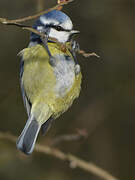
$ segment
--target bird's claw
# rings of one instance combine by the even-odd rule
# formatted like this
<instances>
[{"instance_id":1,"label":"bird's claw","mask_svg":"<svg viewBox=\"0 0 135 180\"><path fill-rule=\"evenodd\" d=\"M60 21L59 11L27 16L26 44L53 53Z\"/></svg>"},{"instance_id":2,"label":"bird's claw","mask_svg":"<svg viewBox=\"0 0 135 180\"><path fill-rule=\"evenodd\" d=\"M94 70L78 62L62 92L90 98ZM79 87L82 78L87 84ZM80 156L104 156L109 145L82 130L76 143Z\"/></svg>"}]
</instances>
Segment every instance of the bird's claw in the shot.
<instances>
[{"instance_id":1,"label":"bird's claw","mask_svg":"<svg viewBox=\"0 0 135 180\"><path fill-rule=\"evenodd\" d=\"M52 55L49 49L47 44L48 40L48 35L46 35L46 37L42 39L42 41L47 52L49 57L49 63L51 66L55 66L56 64L56 60Z\"/></svg>"},{"instance_id":2,"label":"bird's claw","mask_svg":"<svg viewBox=\"0 0 135 180\"><path fill-rule=\"evenodd\" d=\"M75 69L75 75L78 75L80 73L81 69L79 64L76 64L75 67L74 71Z\"/></svg>"},{"instance_id":3,"label":"bird's claw","mask_svg":"<svg viewBox=\"0 0 135 180\"><path fill-rule=\"evenodd\" d=\"M52 56L48 57L50 58L49 61L49 62L51 66L55 66L56 64L56 59Z\"/></svg>"},{"instance_id":4,"label":"bird's claw","mask_svg":"<svg viewBox=\"0 0 135 180\"><path fill-rule=\"evenodd\" d=\"M78 44L76 41L72 41L71 43L72 51L76 52L80 50L79 42Z\"/></svg>"}]
</instances>

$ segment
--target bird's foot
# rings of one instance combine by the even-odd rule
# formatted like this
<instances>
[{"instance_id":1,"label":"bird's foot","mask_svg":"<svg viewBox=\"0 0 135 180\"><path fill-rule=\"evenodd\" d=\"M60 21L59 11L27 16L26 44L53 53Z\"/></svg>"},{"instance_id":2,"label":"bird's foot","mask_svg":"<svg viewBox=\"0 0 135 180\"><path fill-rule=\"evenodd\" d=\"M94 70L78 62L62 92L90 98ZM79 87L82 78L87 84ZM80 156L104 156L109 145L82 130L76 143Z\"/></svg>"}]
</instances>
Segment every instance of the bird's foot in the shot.
<instances>
[{"instance_id":1,"label":"bird's foot","mask_svg":"<svg viewBox=\"0 0 135 180\"><path fill-rule=\"evenodd\" d=\"M75 67L75 75L78 75L80 73L81 69L79 64L76 64Z\"/></svg>"},{"instance_id":2,"label":"bird's foot","mask_svg":"<svg viewBox=\"0 0 135 180\"><path fill-rule=\"evenodd\" d=\"M76 52L80 50L80 48L79 43L73 40L71 42L72 51Z\"/></svg>"},{"instance_id":3,"label":"bird's foot","mask_svg":"<svg viewBox=\"0 0 135 180\"><path fill-rule=\"evenodd\" d=\"M51 66L55 66L56 64L56 59L52 56L50 56L49 59L49 63Z\"/></svg>"}]
</instances>

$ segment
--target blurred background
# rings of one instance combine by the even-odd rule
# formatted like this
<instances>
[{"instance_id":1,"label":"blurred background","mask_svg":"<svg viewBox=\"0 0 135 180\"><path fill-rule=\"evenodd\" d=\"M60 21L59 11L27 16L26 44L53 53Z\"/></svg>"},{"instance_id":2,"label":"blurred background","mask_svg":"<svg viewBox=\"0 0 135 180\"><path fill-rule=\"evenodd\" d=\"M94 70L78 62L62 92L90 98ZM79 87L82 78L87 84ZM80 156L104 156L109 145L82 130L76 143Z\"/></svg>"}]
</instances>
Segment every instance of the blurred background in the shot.
<instances>
[{"instance_id":1,"label":"blurred background","mask_svg":"<svg viewBox=\"0 0 135 180\"><path fill-rule=\"evenodd\" d=\"M82 69L83 77L82 90L80 96L75 102L71 108L58 119L45 137L39 136L38 141L43 144L47 144L49 138L53 138L63 134L75 133L77 129L86 129L88 133L88 138L79 141L69 142L63 142L56 146L58 148L67 153L72 153L80 157L89 162L92 162L108 171L121 180L135 180L135 60L135 22L135 0L86 0L84 1L76 0L62 9L72 18L75 29L80 30L80 34L76 39L80 44L81 48L88 52L95 52L100 55L100 59L93 57L86 59L81 56L77 56ZM0 25L0 112L1 118L0 123L0 131L5 132L10 132L18 137L24 126L27 117L25 109L23 105L19 83L19 68L20 58L17 56L18 52L27 46L29 41L29 32L24 31L17 27ZM63 180L100 180L100 178L85 172L79 169L74 169L69 168L68 164L52 157L40 153L34 152L31 156L27 157L18 152L15 143L0 139L0 179L3 180ZM14 19L34 14L39 9L38 0L11 0L0 0L0 17L6 17L10 19ZM41 0L44 9L51 7L56 4L56 0ZM31 25L32 21L28 23Z\"/></svg>"}]
</instances>

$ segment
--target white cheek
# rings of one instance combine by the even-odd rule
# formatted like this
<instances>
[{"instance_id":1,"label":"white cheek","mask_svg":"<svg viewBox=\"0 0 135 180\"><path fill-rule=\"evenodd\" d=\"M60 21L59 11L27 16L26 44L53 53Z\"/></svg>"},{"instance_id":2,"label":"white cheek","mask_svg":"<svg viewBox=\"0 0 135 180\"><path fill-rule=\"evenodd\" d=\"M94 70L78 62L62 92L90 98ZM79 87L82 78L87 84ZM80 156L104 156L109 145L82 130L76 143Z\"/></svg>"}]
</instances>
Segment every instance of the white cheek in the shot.
<instances>
[{"instance_id":1,"label":"white cheek","mask_svg":"<svg viewBox=\"0 0 135 180\"><path fill-rule=\"evenodd\" d=\"M59 42L66 43L64 42L68 41L70 34L69 32L62 31L58 31L54 29L51 29L49 35L49 37L56 38Z\"/></svg>"}]
</instances>

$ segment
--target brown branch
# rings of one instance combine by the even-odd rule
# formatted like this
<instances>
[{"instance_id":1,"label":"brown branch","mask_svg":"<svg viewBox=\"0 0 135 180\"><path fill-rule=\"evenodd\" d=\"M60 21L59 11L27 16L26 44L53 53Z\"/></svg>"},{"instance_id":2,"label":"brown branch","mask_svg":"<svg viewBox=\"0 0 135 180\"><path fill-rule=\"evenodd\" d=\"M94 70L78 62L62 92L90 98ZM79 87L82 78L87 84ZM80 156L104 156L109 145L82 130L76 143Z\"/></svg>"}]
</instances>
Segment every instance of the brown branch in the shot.
<instances>
[{"instance_id":1,"label":"brown branch","mask_svg":"<svg viewBox=\"0 0 135 180\"><path fill-rule=\"evenodd\" d=\"M100 58L101 57L94 52L90 53L86 53L84 50L80 50L77 52L87 58L93 56L98 57L96 58Z\"/></svg>"},{"instance_id":2,"label":"brown branch","mask_svg":"<svg viewBox=\"0 0 135 180\"><path fill-rule=\"evenodd\" d=\"M57 0L57 3L60 4L64 2L67 2L69 0ZM58 9L58 10L62 10L63 7L61 5Z\"/></svg>"},{"instance_id":3,"label":"brown branch","mask_svg":"<svg viewBox=\"0 0 135 180\"><path fill-rule=\"evenodd\" d=\"M33 33L37 34L42 37L45 37L45 34L38 31L30 26L24 25L19 23L24 22L30 20L35 19L44 14L53 10L58 9L58 8L71 2L75 0L58 0L58 5L54 6L55 7L50 8L47 10L45 10L36 14L35 15L22 18L14 20L10 20L5 18L0 18L0 22L1 24L10 25L14 25L18 27L20 27L25 30L27 30L31 32L35 32ZM62 44L63 47L63 43L60 43L56 40L58 39L53 38L49 38L49 40L51 40L59 44L60 45Z\"/></svg>"},{"instance_id":4,"label":"brown branch","mask_svg":"<svg viewBox=\"0 0 135 180\"><path fill-rule=\"evenodd\" d=\"M38 34L41 38L41 39L45 38L45 34L44 34L40 32L35 29L34 29L30 26L25 25L21 24L20 23L30 20L37 18L42 15L55 9L61 9L63 5L65 5L75 0L58 0L57 5L51 8L50 8L47 10L42 11L32 16L30 16L14 20L10 20L5 18L0 18L0 22L1 24L10 25L14 25L28 31L33 32L36 34ZM66 47L67 48L71 50L72 47L69 45L68 44L68 48L66 44L65 44L58 42L57 39L53 38L49 38L49 40L53 41L59 45L62 51L65 51ZM87 53L83 50L78 50L77 52L85 57L95 56L99 58L99 56L95 53Z\"/></svg>"},{"instance_id":5,"label":"brown branch","mask_svg":"<svg viewBox=\"0 0 135 180\"><path fill-rule=\"evenodd\" d=\"M113 176L109 173L103 169L90 162L87 162L71 154L67 154L55 148L50 147L46 145L42 145L38 144L35 147L35 151L37 152L46 154L54 157L63 161L68 161L70 163L70 167L73 168L77 168L77 167L83 170L93 174L96 176L97 176L104 180L118 180L117 178ZM17 138L14 135L7 133L0 132L0 138L3 139L8 140L15 143Z\"/></svg>"},{"instance_id":6,"label":"brown branch","mask_svg":"<svg viewBox=\"0 0 135 180\"><path fill-rule=\"evenodd\" d=\"M16 23L20 23L35 19L42 15L51 11L57 9L62 6L74 1L75 0L67 0L69 1L64 1L51 8L50 8L47 10L42 11L34 15L26 17L13 20L9 20L5 18L0 18L0 23L7 24Z\"/></svg>"},{"instance_id":7,"label":"brown branch","mask_svg":"<svg viewBox=\"0 0 135 180\"><path fill-rule=\"evenodd\" d=\"M68 134L59 136L52 139L51 138L51 142L50 145L53 146L57 145L62 142L65 141L77 141L88 137L88 133L87 133L86 129L77 129L77 133L75 134Z\"/></svg>"},{"instance_id":8,"label":"brown branch","mask_svg":"<svg viewBox=\"0 0 135 180\"><path fill-rule=\"evenodd\" d=\"M14 25L23 29L24 30L28 30L26 31L32 32L40 36L42 40L43 37L44 39L46 35L45 34L38 31L30 26L19 24L21 23L12 23L7 21L6 24L7 25ZM55 42L55 44L56 42L59 47L60 45L61 50L64 52L66 48L70 49L71 51L72 46L71 48L71 44L68 45L58 42L58 40L54 38L49 37L48 39L51 41ZM91 53L87 53L83 50L78 50L77 52L83 56L87 58L88 57L94 56L98 58L101 56L98 56L95 52Z\"/></svg>"}]
</instances>

